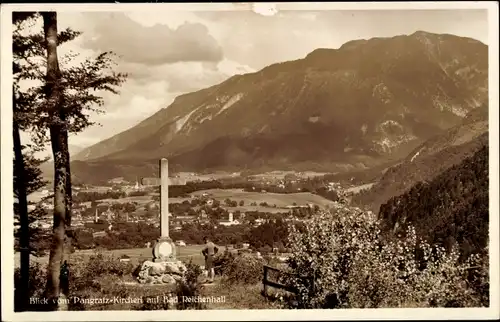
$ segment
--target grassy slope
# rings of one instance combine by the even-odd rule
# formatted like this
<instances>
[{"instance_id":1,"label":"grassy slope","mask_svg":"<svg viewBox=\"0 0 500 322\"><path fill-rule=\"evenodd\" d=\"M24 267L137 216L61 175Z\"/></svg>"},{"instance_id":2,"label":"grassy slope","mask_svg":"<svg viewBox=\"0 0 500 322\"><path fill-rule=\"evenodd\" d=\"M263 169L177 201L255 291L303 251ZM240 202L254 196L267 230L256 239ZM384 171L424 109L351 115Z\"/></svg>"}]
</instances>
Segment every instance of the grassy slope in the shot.
<instances>
[{"instance_id":1,"label":"grassy slope","mask_svg":"<svg viewBox=\"0 0 500 322\"><path fill-rule=\"evenodd\" d=\"M103 250L102 253L107 256L111 255L115 257L119 257L125 254L130 257L132 263L138 263L144 260L148 260L152 259L152 248L135 248L133 249ZM183 247L177 247L177 258L187 263L191 258L195 264L204 265L204 261L201 253L202 245L190 245ZM85 258L90 256L95 253L95 250L79 250L70 256L73 257L80 257ZM43 264L48 264L48 255L41 257L31 257L32 260ZM15 267L19 267L19 259L20 261L19 253L14 254Z\"/></svg>"}]
</instances>

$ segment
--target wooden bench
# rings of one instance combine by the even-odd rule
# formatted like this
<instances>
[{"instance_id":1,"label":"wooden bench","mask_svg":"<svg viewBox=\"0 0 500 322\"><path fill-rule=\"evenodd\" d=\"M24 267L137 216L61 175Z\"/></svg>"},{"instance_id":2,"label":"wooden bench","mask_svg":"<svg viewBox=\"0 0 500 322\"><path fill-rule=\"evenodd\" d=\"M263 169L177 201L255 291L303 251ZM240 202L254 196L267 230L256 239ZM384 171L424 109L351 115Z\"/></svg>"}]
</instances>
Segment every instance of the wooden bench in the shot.
<instances>
[{"instance_id":1,"label":"wooden bench","mask_svg":"<svg viewBox=\"0 0 500 322\"><path fill-rule=\"evenodd\" d=\"M314 284L315 277L301 277L300 275L288 272L282 270L268 265L264 265L263 270L263 278L262 282L263 284L263 295L267 297L267 287L272 287L285 290L294 294L298 294L298 290L292 286L269 280L269 272L272 271L277 272L281 274L297 277L304 280L309 280L309 284L313 293L314 291Z\"/></svg>"}]
</instances>

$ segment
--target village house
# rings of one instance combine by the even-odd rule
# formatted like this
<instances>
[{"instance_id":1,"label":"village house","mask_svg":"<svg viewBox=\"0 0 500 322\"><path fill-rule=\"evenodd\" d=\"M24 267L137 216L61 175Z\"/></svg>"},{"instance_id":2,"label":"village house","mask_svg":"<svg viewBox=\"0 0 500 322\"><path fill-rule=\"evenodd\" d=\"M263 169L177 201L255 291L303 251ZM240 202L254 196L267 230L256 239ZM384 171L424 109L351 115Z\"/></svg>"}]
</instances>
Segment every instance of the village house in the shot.
<instances>
[{"instance_id":1,"label":"village house","mask_svg":"<svg viewBox=\"0 0 500 322\"><path fill-rule=\"evenodd\" d=\"M144 186L140 183L138 182L140 181L136 181L136 183L134 187L134 188L136 191L140 191L144 190Z\"/></svg>"},{"instance_id":2,"label":"village house","mask_svg":"<svg viewBox=\"0 0 500 322\"><path fill-rule=\"evenodd\" d=\"M228 219L227 220L223 220L219 221L219 224L225 226L239 225L241 223L237 220L234 220L233 218L233 214L231 211L228 215Z\"/></svg>"},{"instance_id":3,"label":"village house","mask_svg":"<svg viewBox=\"0 0 500 322\"><path fill-rule=\"evenodd\" d=\"M265 222L265 219L261 218L257 218L255 221L254 225L252 226L257 227L261 225Z\"/></svg>"},{"instance_id":4,"label":"village house","mask_svg":"<svg viewBox=\"0 0 500 322\"><path fill-rule=\"evenodd\" d=\"M116 177L118 178L114 178L108 181L108 184L114 185L121 184L125 184L128 182L122 177Z\"/></svg>"},{"instance_id":5,"label":"village house","mask_svg":"<svg viewBox=\"0 0 500 322\"><path fill-rule=\"evenodd\" d=\"M105 232L107 231L97 231L99 232L95 232L92 234L94 238L99 237L105 237L107 233Z\"/></svg>"},{"instance_id":6,"label":"village house","mask_svg":"<svg viewBox=\"0 0 500 322\"><path fill-rule=\"evenodd\" d=\"M181 225L182 224L186 223L190 223L198 219L197 218L196 216L180 215L179 215L175 217L175 221L174 222Z\"/></svg>"}]
</instances>

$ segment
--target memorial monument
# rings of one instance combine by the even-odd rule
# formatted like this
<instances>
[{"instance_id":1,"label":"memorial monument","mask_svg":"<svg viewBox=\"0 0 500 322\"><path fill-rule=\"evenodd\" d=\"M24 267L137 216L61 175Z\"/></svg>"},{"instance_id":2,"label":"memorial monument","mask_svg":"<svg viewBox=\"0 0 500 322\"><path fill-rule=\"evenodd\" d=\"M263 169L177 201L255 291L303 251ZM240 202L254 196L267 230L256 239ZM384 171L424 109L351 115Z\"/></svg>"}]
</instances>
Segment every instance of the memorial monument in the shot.
<instances>
[{"instance_id":1,"label":"memorial monument","mask_svg":"<svg viewBox=\"0 0 500 322\"><path fill-rule=\"evenodd\" d=\"M169 201L168 190L169 186L172 182L168 176L168 160L164 158L160 160L159 170L160 172L160 236L153 247L153 257L152 261L147 261L143 262L137 279L141 283L164 284L174 284L179 280L183 278L186 271L186 266L180 261L176 259L176 247L174 242L169 235Z\"/></svg>"},{"instance_id":2,"label":"memorial monument","mask_svg":"<svg viewBox=\"0 0 500 322\"><path fill-rule=\"evenodd\" d=\"M175 261L176 253L175 243L172 240L169 235L169 196L168 194L170 181L168 177L168 160L163 157L160 161L160 229L161 233L160 237L156 242L153 248L153 262L171 261Z\"/></svg>"}]
</instances>

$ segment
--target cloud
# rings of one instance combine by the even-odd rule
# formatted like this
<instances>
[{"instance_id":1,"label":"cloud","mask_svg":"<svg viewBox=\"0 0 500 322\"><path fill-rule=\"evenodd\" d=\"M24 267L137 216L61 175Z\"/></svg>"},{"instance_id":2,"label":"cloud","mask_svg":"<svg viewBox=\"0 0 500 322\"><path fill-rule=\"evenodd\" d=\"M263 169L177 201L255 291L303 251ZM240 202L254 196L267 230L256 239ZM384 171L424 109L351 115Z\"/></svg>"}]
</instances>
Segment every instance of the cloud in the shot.
<instances>
[{"instance_id":1,"label":"cloud","mask_svg":"<svg viewBox=\"0 0 500 322\"><path fill-rule=\"evenodd\" d=\"M121 63L119 66L120 71L128 74L130 80L136 84L150 88L152 82L164 82L165 86L164 88L165 92L174 93L185 93L199 90L222 82L233 75L254 72L255 70L248 66L225 59L218 62L181 62L156 66L147 66L135 63ZM146 92L149 89L145 88Z\"/></svg>"},{"instance_id":2,"label":"cloud","mask_svg":"<svg viewBox=\"0 0 500 322\"><path fill-rule=\"evenodd\" d=\"M418 30L423 30L438 33L448 33L475 38L484 42L488 38L487 10L464 10L450 9L448 10L341 10L299 11L281 10L273 16L263 16L250 10L244 11L221 11L201 12L197 13L200 18L205 20L204 24L208 26L224 49L224 54L227 59L248 65L255 69L260 69L273 63L302 58L315 49L320 48L338 48L343 44L351 40L378 37L391 37L403 34L411 34Z\"/></svg>"},{"instance_id":3,"label":"cloud","mask_svg":"<svg viewBox=\"0 0 500 322\"><path fill-rule=\"evenodd\" d=\"M112 51L121 56L124 61L154 66L168 63L185 62L217 62L223 59L223 53L222 48L214 37L210 35L208 28L204 24L185 22L174 29L165 24L157 24L150 26L146 26L130 18L124 13L87 13L87 19L91 20L93 25L92 35L85 36L84 47L99 51Z\"/></svg>"},{"instance_id":4,"label":"cloud","mask_svg":"<svg viewBox=\"0 0 500 322\"><path fill-rule=\"evenodd\" d=\"M120 62L118 66L120 72L130 73L127 82L121 87L119 96L108 93L103 93L105 114L92 114L91 119L100 124L90 127L70 140L73 144L86 146L100 141L132 127L158 111L169 106L178 95L199 90L219 83L236 74L246 73L255 71L247 66L225 59L217 63L182 62L171 64L165 64L155 67L134 63Z\"/></svg>"}]
</instances>

